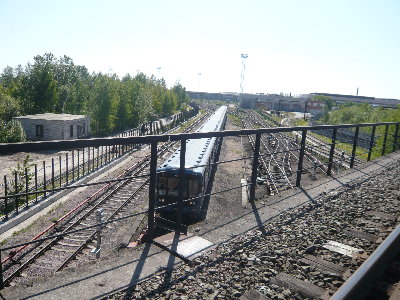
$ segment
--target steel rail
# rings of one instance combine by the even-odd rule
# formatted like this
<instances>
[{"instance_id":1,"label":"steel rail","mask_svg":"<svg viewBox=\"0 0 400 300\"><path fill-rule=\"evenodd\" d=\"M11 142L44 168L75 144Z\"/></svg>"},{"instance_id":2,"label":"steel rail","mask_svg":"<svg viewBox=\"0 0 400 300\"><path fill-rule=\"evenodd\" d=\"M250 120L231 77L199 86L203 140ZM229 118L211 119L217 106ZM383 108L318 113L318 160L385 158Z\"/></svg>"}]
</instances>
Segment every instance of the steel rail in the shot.
<instances>
[{"instance_id":1,"label":"steel rail","mask_svg":"<svg viewBox=\"0 0 400 300\"><path fill-rule=\"evenodd\" d=\"M356 271L339 289L332 297L331 300L348 299L362 299L367 296L373 285L374 281L383 273L387 266L400 252L400 226L399 224L382 243Z\"/></svg>"},{"instance_id":2,"label":"steel rail","mask_svg":"<svg viewBox=\"0 0 400 300\"><path fill-rule=\"evenodd\" d=\"M288 150L279 152L279 153L286 153L288 152L295 157L298 162L299 158L293 153L293 150L295 150L299 151L300 149L296 148L296 147L291 140L291 138L289 135L280 133L275 133L277 134L271 134L276 140L278 144L280 139L275 136L276 135L277 135L287 143L287 144L283 146ZM258 114L258 113L253 110L252 109L252 114L255 119L257 119L260 124L266 126L270 127L270 126L267 121ZM310 153L309 154L306 150L305 152L305 156L308 161L312 163L313 161L317 161L319 166L323 165L322 164L319 160ZM290 182L285 173L284 175L289 183L290 187L293 188L293 187ZM326 173L321 166L318 168L324 173ZM292 173L293 171L290 165L289 168ZM290 145L294 147L294 149L290 149ZM284 167L284 162L282 164Z\"/></svg>"},{"instance_id":3,"label":"steel rail","mask_svg":"<svg viewBox=\"0 0 400 300\"><path fill-rule=\"evenodd\" d=\"M64 262L57 268L56 272L60 271L61 270L73 259L83 250L85 246L93 240L97 232L97 230L93 230L93 233L80 245L76 247L78 247L74 252L70 254L68 258L64 260ZM130 195L128 199L123 202L105 221L109 221L113 219L117 213L131 201L147 184L150 180L148 178L146 181L141 184L139 188L136 189L134 193Z\"/></svg>"},{"instance_id":4,"label":"steel rail","mask_svg":"<svg viewBox=\"0 0 400 300\"><path fill-rule=\"evenodd\" d=\"M41 237L46 233L53 229L68 217L75 213L80 208L81 208L102 191L105 191L113 183L110 182L98 191L63 216L56 222L34 237L31 241L33 241ZM20 273L42 254L46 251L60 239L60 237L58 237L49 242L49 243L33 256L25 262L4 281L4 285L7 283ZM102 203L127 183L133 180L129 178L127 180L123 181L100 202L87 212L71 225L66 228L64 232L70 231L75 226L81 222L83 218L84 218L92 212ZM149 165L150 155L147 155L140 161L134 164L127 170L120 174L117 178L125 175L134 169L136 174L142 171L147 166ZM160 146L158 150L158 156L162 155L172 146L178 142L174 141L170 141ZM20 247L17 251L7 257L1 262L2 264L13 258L17 254L23 250L29 245L25 245ZM207 115L207 114L192 124L184 130L190 130L199 124ZM146 182L138 189L142 189ZM124 207L126 204L126 200L123 205ZM135 170L135 169L139 168L139 170ZM134 193L136 196L136 191Z\"/></svg>"},{"instance_id":5,"label":"steel rail","mask_svg":"<svg viewBox=\"0 0 400 300\"><path fill-rule=\"evenodd\" d=\"M272 177L272 175L270 172L270 170L262 156L260 156L259 159L264 168L267 173L267 185L269 190L272 196L275 193L279 193L278 189ZM252 136L248 134L248 138L251 145L254 150L255 147L255 141L254 141ZM246 125L243 119L241 119L243 127L246 128Z\"/></svg>"}]
</instances>

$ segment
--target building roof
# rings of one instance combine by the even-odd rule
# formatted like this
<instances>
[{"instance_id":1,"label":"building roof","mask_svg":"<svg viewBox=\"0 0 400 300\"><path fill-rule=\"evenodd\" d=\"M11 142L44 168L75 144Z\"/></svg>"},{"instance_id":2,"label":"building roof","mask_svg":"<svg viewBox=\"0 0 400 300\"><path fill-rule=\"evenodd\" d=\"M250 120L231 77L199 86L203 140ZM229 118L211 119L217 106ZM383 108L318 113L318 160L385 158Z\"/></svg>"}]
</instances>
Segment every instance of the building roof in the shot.
<instances>
[{"instance_id":1,"label":"building roof","mask_svg":"<svg viewBox=\"0 0 400 300\"><path fill-rule=\"evenodd\" d=\"M86 117L85 115L80 115L64 114L46 113L44 114L27 115L18 117L14 118L16 119L28 119L47 120L53 120L64 121L73 120L82 119Z\"/></svg>"}]
</instances>

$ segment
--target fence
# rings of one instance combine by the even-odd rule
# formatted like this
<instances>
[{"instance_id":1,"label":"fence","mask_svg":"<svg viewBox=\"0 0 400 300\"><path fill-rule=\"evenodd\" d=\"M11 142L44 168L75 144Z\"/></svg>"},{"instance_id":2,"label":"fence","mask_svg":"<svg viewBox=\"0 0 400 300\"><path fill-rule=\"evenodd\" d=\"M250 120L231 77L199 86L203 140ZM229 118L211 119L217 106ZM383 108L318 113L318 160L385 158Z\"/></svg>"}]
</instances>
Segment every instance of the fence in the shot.
<instances>
[{"instance_id":1,"label":"fence","mask_svg":"<svg viewBox=\"0 0 400 300\"><path fill-rule=\"evenodd\" d=\"M27 208L52 194L56 188L67 186L76 181L121 157L132 150L136 149L141 145L136 143L128 144L115 144L106 146L86 147L79 146L78 140L76 147L68 153L57 158L51 158L51 161L43 161L41 167L37 164L27 164L14 168L11 181L5 174L1 185L3 188L4 201L0 204L0 219L7 220L10 214L14 213L18 214L21 208ZM114 137L131 137L164 133L197 114L198 110L196 106L194 109L186 113L180 113L170 117L169 121L164 124L160 121L146 123L136 128L124 131ZM28 147L25 151L32 151ZM19 196L22 192L25 196Z\"/></svg>"},{"instance_id":2,"label":"fence","mask_svg":"<svg viewBox=\"0 0 400 300\"><path fill-rule=\"evenodd\" d=\"M330 125L295 127L251 129L215 132L160 135L132 137L127 136L123 137L85 139L70 141L53 141L6 144L0 144L0 153L13 153L25 151L52 150L63 150L90 147L112 147L116 145L122 146L150 144L150 170L145 176L149 176L148 209L136 214L113 219L102 224L123 220L129 217L147 215L147 240L152 242L158 221L155 217L155 212L164 207L156 207L156 176L158 144L169 141L176 141L181 143L179 177L183 178L185 168L186 140L193 139L219 137L254 136L253 155L235 160L221 161L210 164L214 166L240 160L252 160L251 176L248 183L251 202L256 198L256 185L260 158L267 154L260 153L261 138L265 134L300 132L301 138L297 149L291 149L299 152L296 174L296 186L300 186L304 169L303 165L306 149L307 134L310 130L314 131L323 130L332 130L329 158L326 164L326 175L331 176L334 163L334 154L337 143L336 136L338 130L344 128L355 128L352 141L352 151L349 157L349 165L353 169L360 129L370 127L371 131L369 148L366 153L368 162L375 155L381 155L399 150L399 131L400 123L375 123L371 124L343 125ZM14 198L17 203L19 198L25 198L29 196L89 185L85 184L72 187L56 187L39 191L33 191L0 197L0 201L7 203L7 199ZM182 230L182 204L197 198L183 199L183 185L180 185L178 201L167 206L178 206L178 216L177 229ZM60 238L77 230L56 234L48 237L0 249L0 261L1 259L1 252L55 238ZM377 129L383 127L382 147L378 148L374 142ZM205 195L210 196L241 188L243 184L231 187ZM95 183L100 184L116 182L134 178L132 176L123 178ZM3 287L2 268L0 263L0 288ZM99 223L85 228L79 229L79 231L98 226Z\"/></svg>"}]
</instances>

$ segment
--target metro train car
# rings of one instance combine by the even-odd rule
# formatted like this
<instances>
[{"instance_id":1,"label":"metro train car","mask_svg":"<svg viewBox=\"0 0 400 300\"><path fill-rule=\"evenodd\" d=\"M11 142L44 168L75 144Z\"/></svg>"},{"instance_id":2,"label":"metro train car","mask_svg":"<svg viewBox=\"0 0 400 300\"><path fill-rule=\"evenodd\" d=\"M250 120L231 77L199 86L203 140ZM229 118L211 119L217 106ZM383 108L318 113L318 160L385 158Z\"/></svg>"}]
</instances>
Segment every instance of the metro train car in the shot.
<instances>
[{"instance_id":1,"label":"metro train car","mask_svg":"<svg viewBox=\"0 0 400 300\"><path fill-rule=\"evenodd\" d=\"M214 162L221 142L221 138L213 137L214 138L188 139L186 143L185 168L185 186L183 190L183 197L184 201L182 214L193 218L200 218L205 195L208 187L212 168L209 164ZM156 194L156 207L159 207L157 211L167 213L177 212L177 205L167 205L173 203L177 203L179 198L179 190L180 182L179 178L180 158L180 147L157 169ZM206 132L223 130L226 122L227 106L220 106L216 111L196 132ZM197 199L186 201L184 200L195 198Z\"/></svg>"}]
</instances>

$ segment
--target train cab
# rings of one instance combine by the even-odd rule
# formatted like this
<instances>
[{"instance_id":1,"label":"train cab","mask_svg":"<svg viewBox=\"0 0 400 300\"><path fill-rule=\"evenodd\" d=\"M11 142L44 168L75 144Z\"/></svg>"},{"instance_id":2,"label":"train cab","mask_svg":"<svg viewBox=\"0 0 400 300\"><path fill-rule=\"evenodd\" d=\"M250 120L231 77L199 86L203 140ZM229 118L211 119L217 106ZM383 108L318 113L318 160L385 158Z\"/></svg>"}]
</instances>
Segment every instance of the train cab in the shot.
<instances>
[{"instance_id":1,"label":"train cab","mask_svg":"<svg viewBox=\"0 0 400 300\"><path fill-rule=\"evenodd\" d=\"M156 191L156 207L159 207L158 211L165 212L172 212L177 211L177 205L173 205L179 201L179 189L181 185L181 181L179 178L179 170L175 170L175 172L169 171L168 168L157 170ZM187 169L185 172L185 177L183 189L183 214L196 214L201 208L203 197L203 182L201 173L187 172Z\"/></svg>"}]
</instances>

